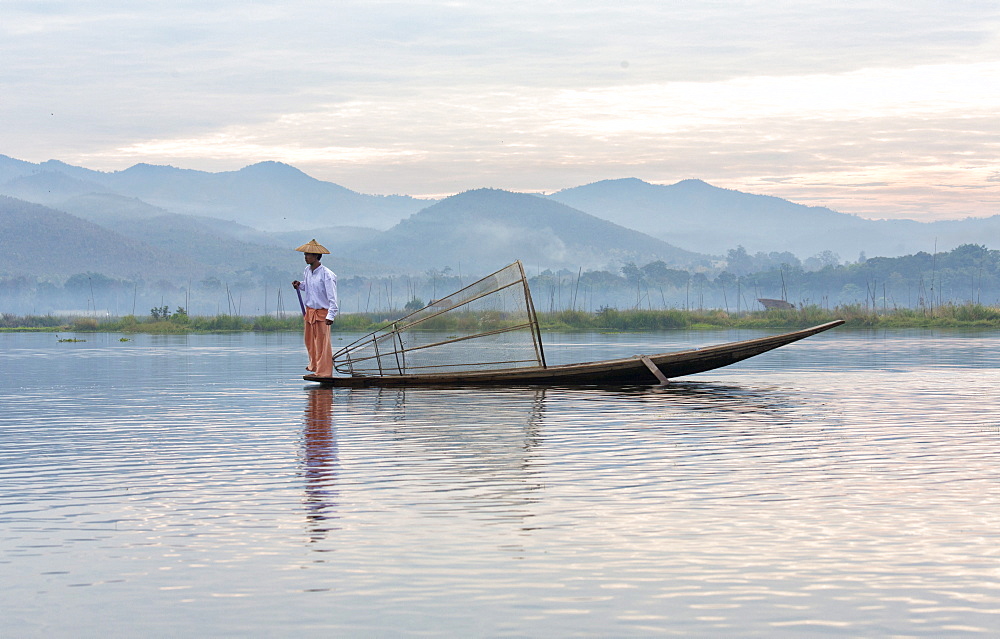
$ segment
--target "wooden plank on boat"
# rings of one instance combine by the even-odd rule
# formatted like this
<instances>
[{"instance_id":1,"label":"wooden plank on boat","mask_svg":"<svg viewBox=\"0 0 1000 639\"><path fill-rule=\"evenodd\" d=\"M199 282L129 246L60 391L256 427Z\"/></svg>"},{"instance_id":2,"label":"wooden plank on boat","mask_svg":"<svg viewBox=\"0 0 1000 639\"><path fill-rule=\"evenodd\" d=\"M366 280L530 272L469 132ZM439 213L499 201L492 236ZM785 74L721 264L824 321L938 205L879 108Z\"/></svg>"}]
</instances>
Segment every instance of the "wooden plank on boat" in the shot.
<instances>
[{"instance_id":1,"label":"wooden plank on boat","mask_svg":"<svg viewBox=\"0 0 1000 639\"><path fill-rule=\"evenodd\" d=\"M652 360L650 360L648 356L644 355L639 357L649 370L659 381L662 386L668 384L668 380L662 372Z\"/></svg>"}]
</instances>

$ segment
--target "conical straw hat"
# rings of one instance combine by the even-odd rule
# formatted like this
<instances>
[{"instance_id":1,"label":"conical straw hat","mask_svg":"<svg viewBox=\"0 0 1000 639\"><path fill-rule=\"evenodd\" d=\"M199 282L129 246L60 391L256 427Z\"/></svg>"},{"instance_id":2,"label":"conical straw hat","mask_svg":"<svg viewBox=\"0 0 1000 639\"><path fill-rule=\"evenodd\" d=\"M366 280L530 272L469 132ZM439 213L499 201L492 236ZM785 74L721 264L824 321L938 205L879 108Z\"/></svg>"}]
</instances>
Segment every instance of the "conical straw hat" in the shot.
<instances>
[{"instance_id":1,"label":"conical straw hat","mask_svg":"<svg viewBox=\"0 0 1000 639\"><path fill-rule=\"evenodd\" d=\"M330 254L330 251L320 244L314 239L294 250L305 253L322 254Z\"/></svg>"}]
</instances>

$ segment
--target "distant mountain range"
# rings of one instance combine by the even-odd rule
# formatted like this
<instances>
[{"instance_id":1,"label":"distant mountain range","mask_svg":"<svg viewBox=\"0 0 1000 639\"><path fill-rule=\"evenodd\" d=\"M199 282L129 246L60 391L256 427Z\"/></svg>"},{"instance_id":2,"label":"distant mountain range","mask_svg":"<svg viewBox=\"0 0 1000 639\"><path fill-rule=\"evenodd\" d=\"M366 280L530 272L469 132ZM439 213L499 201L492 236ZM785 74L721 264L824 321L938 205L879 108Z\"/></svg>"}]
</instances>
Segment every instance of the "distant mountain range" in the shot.
<instances>
[{"instance_id":1,"label":"distant mountain range","mask_svg":"<svg viewBox=\"0 0 1000 639\"><path fill-rule=\"evenodd\" d=\"M364 195L311 177L290 166L274 162L259 163L237 171L214 173L143 164L108 174L52 160L37 164L0 156L0 201L0 276L28 274L52 277L90 271L131 278L138 272L180 281L208 273L243 273L254 280L282 280L301 268L292 248L314 237L335 253L327 260L341 275L375 275L449 268L480 274L520 258L531 268L616 268L624 263L662 260L675 269L718 264L728 250L740 245L753 252L789 251L802 259L828 250L853 261L862 250L870 257L949 249L964 243L983 243L1000 236L1000 216L944 222L876 221L774 198L717 188L695 179L664 187L634 179L608 180L561 191L546 197L488 189L473 190L438 201L401 196ZM33 246L60 252L56 260L38 260Z\"/></svg>"},{"instance_id":2,"label":"distant mountain range","mask_svg":"<svg viewBox=\"0 0 1000 639\"><path fill-rule=\"evenodd\" d=\"M135 198L174 213L211 217L236 222L267 231L281 231L345 225L387 229L400 220L434 202L405 196L363 195L332 183L317 180L289 165L276 162L261 162L237 171L214 173L145 164L138 164L122 171L108 173L72 166L55 160L34 164L0 155L0 193L28 201L59 207L66 200L83 195L110 194Z\"/></svg>"},{"instance_id":3,"label":"distant mountain range","mask_svg":"<svg viewBox=\"0 0 1000 639\"><path fill-rule=\"evenodd\" d=\"M685 180L672 185L653 185L634 178L602 181L561 191L549 196L553 200L692 250L722 255L741 244L750 252L788 251L803 259L829 250L853 261L862 251L869 256L898 256L923 251L948 250L965 243L981 243L990 238L1000 238L1000 215L984 218L924 223L908 220L870 220L820 207L809 207L771 196L756 195L718 188L699 180Z\"/></svg>"},{"instance_id":4,"label":"distant mountain range","mask_svg":"<svg viewBox=\"0 0 1000 639\"><path fill-rule=\"evenodd\" d=\"M0 195L0 276L38 276L62 280L79 273L93 272L124 279L155 281L162 279L184 281L192 277L202 277L211 270L210 264L188 259L182 260L175 254L72 215L40 205Z\"/></svg>"},{"instance_id":5,"label":"distant mountain range","mask_svg":"<svg viewBox=\"0 0 1000 639\"><path fill-rule=\"evenodd\" d=\"M540 197L491 189L480 189L452 196L405 219L391 229L348 251L355 258L366 256L380 263L398 262L422 269L440 267L442 256L447 255L449 266L464 265L474 268L507 263L518 257L529 267L546 268L603 268L610 264L662 260L675 268L709 260L708 256L687 251L642 233Z\"/></svg>"},{"instance_id":6,"label":"distant mountain range","mask_svg":"<svg viewBox=\"0 0 1000 639\"><path fill-rule=\"evenodd\" d=\"M301 256L291 249L315 235L334 253L324 261L342 275L380 275L448 268L465 274L486 273L519 258L530 268L613 268L623 263L662 260L677 268L710 261L709 256L688 252L657 239L536 196L486 189L456 195L416 213L385 232L355 227L332 227L305 234L299 231L267 232L212 218L175 214L132 198L103 194L79 195L63 202L62 208L74 214L0 195L0 277L14 275L44 275L55 279L82 272L95 272L122 279L172 279L181 282L193 277L242 274L255 280L280 284L301 269ZM32 247L44 247L54 258L42 259Z\"/></svg>"}]
</instances>

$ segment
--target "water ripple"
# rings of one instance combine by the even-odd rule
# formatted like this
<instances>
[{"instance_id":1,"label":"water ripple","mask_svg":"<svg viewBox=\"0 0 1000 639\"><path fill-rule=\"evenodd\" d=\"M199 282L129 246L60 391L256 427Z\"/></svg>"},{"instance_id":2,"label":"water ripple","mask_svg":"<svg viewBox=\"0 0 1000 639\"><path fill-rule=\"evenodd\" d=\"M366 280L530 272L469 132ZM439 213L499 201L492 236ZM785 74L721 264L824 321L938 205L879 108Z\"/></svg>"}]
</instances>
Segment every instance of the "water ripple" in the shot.
<instances>
[{"instance_id":1,"label":"water ripple","mask_svg":"<svg viewBox=\"0 0 1000 639\"><path fill-rule=\"evenodd\" d=\"M945 333L829 333L750 362L662 387L509 389L320 389L297 382L303 360L298 336L141 336L123 346L112 337L59 345L49 336L0 336L3 377L0 396L0 592L5 602L3 627L13 636L127 634L363 634L791 636L818 634L939 636L995 633L1000 617L1000 407L991 399L1000 368L1000 347L992 336ZM552 359L600 359L719 339L688 333L641 336L571 335L553 340Z\"/></svg>"}]
</instances>

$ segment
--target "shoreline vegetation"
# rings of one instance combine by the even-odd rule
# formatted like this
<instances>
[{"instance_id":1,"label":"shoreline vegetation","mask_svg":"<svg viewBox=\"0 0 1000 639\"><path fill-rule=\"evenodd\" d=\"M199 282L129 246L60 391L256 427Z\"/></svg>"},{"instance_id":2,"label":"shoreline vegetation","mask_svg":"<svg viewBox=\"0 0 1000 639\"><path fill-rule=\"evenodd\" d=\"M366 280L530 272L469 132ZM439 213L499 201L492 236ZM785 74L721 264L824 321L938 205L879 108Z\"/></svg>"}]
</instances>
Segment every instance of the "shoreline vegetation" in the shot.
<instances>
[{"instance_id":1,"label":"shoreline vegetation","mask_svg":"<svg viewBox=\"0 0 1000 639\"><path fill-rule=\"evenodd\" d=\"M931 308L911 309L903 308L875 310L859 305L841 306L831 309L813 306L791 309L747 312L736 314L717 309L689 310L672 309L656 310L602 308L597 313L571 310L537 313L541 330L555 332L591 331L604 332L635 332L680 329L761 328L798 329L840 319L850 328L1000 328L1000 307L969 303L960 305L947 304ZM18 316L6 313L0 315L0 331L26 331L92 333L177 334L189 333L301 331L303 322L299 316L274 317L270 316L246 317L233 315L189 316L180 308L172 314L161 311L145 317L132 316L110 317ZM353 313L340 316L333 326L333 331L370 332L405 313L401 310L398 315L387 313Z\"/></svg>"}]
</instances>

